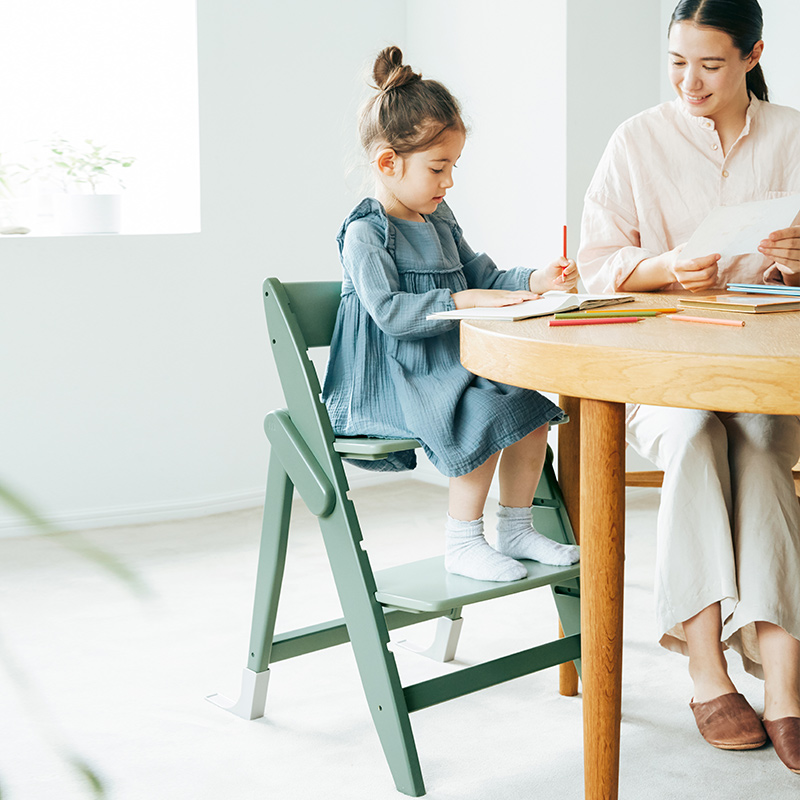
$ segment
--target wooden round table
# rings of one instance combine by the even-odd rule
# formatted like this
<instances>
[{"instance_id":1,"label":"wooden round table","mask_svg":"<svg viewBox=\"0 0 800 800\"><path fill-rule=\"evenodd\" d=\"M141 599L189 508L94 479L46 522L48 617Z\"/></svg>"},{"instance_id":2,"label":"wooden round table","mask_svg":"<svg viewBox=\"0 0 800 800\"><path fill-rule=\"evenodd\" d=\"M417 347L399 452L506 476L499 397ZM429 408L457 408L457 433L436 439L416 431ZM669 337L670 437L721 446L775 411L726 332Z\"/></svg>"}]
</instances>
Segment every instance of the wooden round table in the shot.
<instances>
[{"instance_id":1,"label":"wooden round table","mask_svg":"<svg viewBox=\"0 0 800 800\"><path fill-rule=\"evenodd\" d=\"M659 315L630 324L548 327L549 317L513 322L461 321L461 361L471 372L496 381L526 388L559 393L571 424L561 426L559 437L559 480L574 528L580 531L582 555L582 674L584 693L585 798L611 800L618 796L619 738L621 695L625 443L624 414L626 402L727 411L800 415L800 312L752 314L688 309L680 314L746 322L740 327L674 321ZM678 306L678 295L642 293L626 309Z\"/></svg>"}]
</instances>

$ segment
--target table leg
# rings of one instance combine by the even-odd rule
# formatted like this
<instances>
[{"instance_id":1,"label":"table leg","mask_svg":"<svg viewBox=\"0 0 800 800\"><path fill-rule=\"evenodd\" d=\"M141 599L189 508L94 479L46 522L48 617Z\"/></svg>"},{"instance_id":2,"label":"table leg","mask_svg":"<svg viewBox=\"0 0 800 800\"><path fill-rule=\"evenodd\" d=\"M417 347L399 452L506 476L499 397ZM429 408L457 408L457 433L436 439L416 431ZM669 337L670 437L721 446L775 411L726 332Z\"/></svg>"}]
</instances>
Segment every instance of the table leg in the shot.
<instances>
[{"instance_id":1,"label":"table leg","mask_svg":"<svg viewBox=\"0 0 800 800\"><path fill-rule=\"evenodd\" d=\"M577 541L580 543L580 399L563 395L559 397L559 405L569 417L570 423L558 426L558 479L571 525ZM559 693L563 696L575 696L578 692L578 674L572 661L559 666ZM564 635L559 624L559 637Z\"/></svg>"},{"instance_id":2,"label":"table leg","mask_svg":"<svg viewBox=\"0 0 800 800\"><path fill-rule=\"evenodd\" d=\"M624 475L625 469L624 418L625 408L623 404L583 399L581 403L581 460L583 467L580 485L582 570L581 585L585 790L585 800L616 800L618 795L622 649L624 545Z\"/></svg>"}]
</instances>

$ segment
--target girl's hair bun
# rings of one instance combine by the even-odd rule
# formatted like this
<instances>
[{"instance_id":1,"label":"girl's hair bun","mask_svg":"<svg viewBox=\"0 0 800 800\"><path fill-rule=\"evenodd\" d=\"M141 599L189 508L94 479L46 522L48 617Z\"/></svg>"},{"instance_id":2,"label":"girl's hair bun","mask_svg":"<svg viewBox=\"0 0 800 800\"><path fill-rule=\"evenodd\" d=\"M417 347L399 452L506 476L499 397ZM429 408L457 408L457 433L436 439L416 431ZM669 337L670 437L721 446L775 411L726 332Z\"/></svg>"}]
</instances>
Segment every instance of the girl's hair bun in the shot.
<instances>
[{"instance_id":1,"label":"girl's hair bun","mask_svg":"<svg viewBox=\"0 0 800 800\"><path fill-rule=\"evenodd\" d=\"M404 86L421 80L421 75L414 72L411 67L402 63L402 52L398 46L391 46L383 49L378 55L373 66L373 78L378 89L384 92Z\"/></svg>"},{"instance_id":2,"label":"girl's hair bun","mask_svg":"<svg viewBox=\"0 0 800 800\"><path fill-rule=\"evenodd\" d=\"M442 84L434 80L424 79L409 66L403 64L403 52L396 46L388 46L380 52L374 62L372 75L377 92L364 103L359 114L359 134L363 148L371 157L376 147L383 145L390 147L400 156L426 149L448 130L456 130L466 133L458 102Z\"/></svg>"}]
</instances>

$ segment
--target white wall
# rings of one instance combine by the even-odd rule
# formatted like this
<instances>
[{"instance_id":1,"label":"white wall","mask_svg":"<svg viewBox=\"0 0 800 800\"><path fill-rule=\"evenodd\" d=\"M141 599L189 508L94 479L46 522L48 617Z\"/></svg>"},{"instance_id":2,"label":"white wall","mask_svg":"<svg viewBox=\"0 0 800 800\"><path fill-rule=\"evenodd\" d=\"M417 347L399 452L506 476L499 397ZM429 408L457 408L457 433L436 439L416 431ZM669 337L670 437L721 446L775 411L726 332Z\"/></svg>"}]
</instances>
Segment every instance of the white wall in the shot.
<instances>
[{"instance_id":1,"label":"white wall","mask_svg":"<svg viewBox=\"0 0 800 800\"><path fill-rule=\"evenodd\" d=\"M566 145L564 135L566 104L566 12L564 3L469 0L408 0L408 50L412 65L418 62L424 75L443 81L462 103L470 134L448 198L473 249L487 251L502 269L517 265L542 266L561 254L565 210Z\"/></svg>"},{"instance_id":2,"label":"white wall","mask_svg":"<svg viewBox=\"0 0 800 800\"><path fill-rule=\"evenodd\" d=\"M638 0L616 0L612 3L599 3L594 0L569 0L567 24L567 200L570 248L573 253L577 252L584 195L602 153L614 129L627 118L659 102L659 80L660 58L657 43L660 31L658 4Z\"/></svg>"},{"instance_id":3,"label":"white wall","mask_svg":"<svg viewBox=\"0 0 800 800\"><path fill-rule=\"evenodd\" d=\"M386 41L403 39L403 3L348 0L348 14L327 0L221 4L211 0L198 0L202 200L202 233L178 236L92 237L0 241L0 344L3 367L0 400L0 480L27 496L48 516L67 525L135 521L257 504L262 496L267 453L261 422L266 411L283 403L267 346L259 286L266 275L298 279L334 278L340 275L333 236L355 197L342 180L364 61ZM0 507L0 526L13 527L15 519Z\"/></svg>"}]
</instances>

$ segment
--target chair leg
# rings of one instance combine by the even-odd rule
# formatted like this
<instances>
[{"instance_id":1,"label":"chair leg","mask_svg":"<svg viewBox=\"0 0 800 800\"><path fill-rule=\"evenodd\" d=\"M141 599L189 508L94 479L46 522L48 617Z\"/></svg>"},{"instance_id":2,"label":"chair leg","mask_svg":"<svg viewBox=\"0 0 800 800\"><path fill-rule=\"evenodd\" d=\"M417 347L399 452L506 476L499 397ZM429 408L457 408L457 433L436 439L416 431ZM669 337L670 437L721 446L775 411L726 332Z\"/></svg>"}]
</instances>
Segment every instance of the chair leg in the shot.
<instances>
[{"instance_id":1,"label":"chair leg","mask_svg":"<svg viewBox=\"0 0 800 800\"><path fill-rule=\"evenodd\" d=\"M376 586L367 554L361 547L361 535L354 509L349 499L339 494L333 514L319 520L358 669L372 718L397 789L402 793L415 797L426 794L406 702L394 655L389 649L389 635L383 609L375 599Z\"/></svg>"},{"instance_id":2,"label":"chair leg","mask_svg":"<svg viewBox=\"0 0 800 800\"><path fill-rule=\"evenodd\" d=\"M448 616L438 618L436 630L433 641L428 647L422 647L404 639L395 642L396 646L436 661L447 663L454 660L463 621L460 608L452 610Z\"/></svg>"},{"instance_id":3,"label":"chair leg","mask_svg":"<svg viewBox=\"0 0 800 800\"><path fill-rule=\"evenodd\" d=\"M547 457L537 491L537 497L543 498L547 505L541 509L534 505L534 519L541 519L541 525L536 521L537 529L561 543L571 544L575 542L574 532L566 509L564 498L553 468L552 457ZM578 580L570 580L562 586L552 586L553 594L559 617L559 637L580 633L580 593ZM566 696L575 696L578 691L578 680L581 669L580 659L561 665L559 672L559 692Z\"/></svg>"},{"instance_id":4,"label":"chair leg","mask_svg":"<svg viewBox=\"0 0 800 800\"><path fill-rule=\"evenodd\" d=\"M272 454L270 458L257 573L249 652L247 667L243 670L242 685L239 699L234 702L219 694L208 695L207 700L245 719L252 720L263 716L269 677L269 664L279 597L284 571L293 493L293 485L276 455Z\"/></svg>"}]
</instances>

